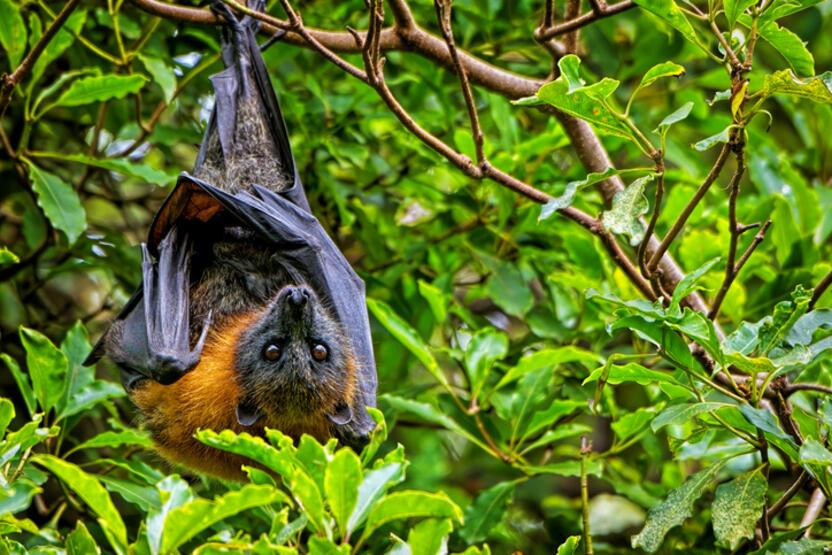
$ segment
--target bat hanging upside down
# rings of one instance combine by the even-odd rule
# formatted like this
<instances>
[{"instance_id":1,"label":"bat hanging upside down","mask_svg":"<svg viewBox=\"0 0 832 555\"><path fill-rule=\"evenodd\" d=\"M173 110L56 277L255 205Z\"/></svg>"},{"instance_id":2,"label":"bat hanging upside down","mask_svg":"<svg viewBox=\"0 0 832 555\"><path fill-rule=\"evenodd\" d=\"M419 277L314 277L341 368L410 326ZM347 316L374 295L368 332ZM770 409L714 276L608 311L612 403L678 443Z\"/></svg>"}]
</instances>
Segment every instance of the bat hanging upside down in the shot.
<instances>
[{"instance_id":1,"label":"bat hanging upside down","mask_svg":"<svg viewBox=\"0 0 832 555\"><path fill-rule=\"evenodd\" d=\"M197 429L229 429L257 434L269 426L296 438L305 432L321 440L334 436L346 444L361 445L374 425L365 407L375 405L376 379L363 284L312 214L296 171L280 109L255 40L256 20L245 18L239 21L221 3L218 8L228 23L223 28L224 71L212 77L217 99L192 176L184 173L154 219L143 252L143 284L95 347L90 363L105 353L121 367L124 385L164 458L223 478L240 478L245 459L206 446L193 438Z\"/></svg>"}]
</instances>

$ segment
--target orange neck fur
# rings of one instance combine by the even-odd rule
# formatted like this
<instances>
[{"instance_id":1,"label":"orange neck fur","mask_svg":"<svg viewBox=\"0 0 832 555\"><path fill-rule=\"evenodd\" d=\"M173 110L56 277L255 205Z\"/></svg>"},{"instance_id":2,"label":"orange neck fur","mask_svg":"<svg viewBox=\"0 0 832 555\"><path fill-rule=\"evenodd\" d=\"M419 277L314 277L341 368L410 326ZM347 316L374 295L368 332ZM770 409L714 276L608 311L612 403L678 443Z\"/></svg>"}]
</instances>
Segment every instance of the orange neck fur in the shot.
<instances>
[{"instance_id":1,"label":"orange neck fur","mask_svg":"<svg viewBox=\"0 0 832 555\"><path fill-rule=\"evenodd\" d=\"M131 399L143 414L145 424L152 432L158 452L170 462L183 464L191 468L226 479L240 479L244 476L239 466L252 463L245 458L220 451L202 444L194 438L195 431L201 429L245 431L256 434L261 433L264 427L276 428L295 439L305 432L323 441L331 435L329 423L324 415L311 415L303 422L274 422L269 420L244 429L237 421L236 410L240 394L234 363L236 345L241 334L257 317L256 313L232 318L221 327L212 331L204 347L200 362L195 368L173 384L165 386L148 379L131 392Z\"/></svg>"}]
</instances>

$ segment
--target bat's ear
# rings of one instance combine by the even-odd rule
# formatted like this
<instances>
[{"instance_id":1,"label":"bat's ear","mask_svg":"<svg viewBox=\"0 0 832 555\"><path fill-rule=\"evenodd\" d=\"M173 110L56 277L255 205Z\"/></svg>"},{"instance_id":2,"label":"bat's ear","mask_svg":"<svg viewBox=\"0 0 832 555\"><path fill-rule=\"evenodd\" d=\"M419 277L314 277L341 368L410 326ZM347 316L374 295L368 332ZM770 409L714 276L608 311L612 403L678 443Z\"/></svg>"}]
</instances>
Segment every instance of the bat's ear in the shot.
<instances>
[{"instance_id":1,"label":"bat's ear","mask_svg":"<svg viewBox=\"0 0 832 555\"><path fill-rule=\"evenodd\" d=\"M363 401L363 395L359 394L351 406L345 403L336 407L336 413L327 416L333 424L335 435L341 443L359 451L368 443L370 434L376 425L367 411Z\"/></svg>"}]
</instances>

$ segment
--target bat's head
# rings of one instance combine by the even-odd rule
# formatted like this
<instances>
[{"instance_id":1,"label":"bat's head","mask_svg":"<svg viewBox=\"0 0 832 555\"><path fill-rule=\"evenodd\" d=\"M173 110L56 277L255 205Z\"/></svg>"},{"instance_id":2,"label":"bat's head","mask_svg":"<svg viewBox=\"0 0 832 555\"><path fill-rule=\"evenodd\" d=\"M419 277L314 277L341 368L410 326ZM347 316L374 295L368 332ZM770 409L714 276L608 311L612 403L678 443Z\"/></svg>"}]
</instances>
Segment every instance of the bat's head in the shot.
<instances>
[{"instance_id":1,"label":"bat's head","mask_svg":"<svg viewBox=\"0 0 832 555\"><path fill-rule=\"evenodd\" d=\"M348 424L353 419L352 406L355 384L355 362L346 335L314 292L306 286L286 286L278 292L275 298L253 324L243 331L237 344L235 363L241 394L236 417L241 425L250 426L265 416L266 424L276 422L296 422L316 416L326 416L333 425Z\"/></svg>"}]
</instances>

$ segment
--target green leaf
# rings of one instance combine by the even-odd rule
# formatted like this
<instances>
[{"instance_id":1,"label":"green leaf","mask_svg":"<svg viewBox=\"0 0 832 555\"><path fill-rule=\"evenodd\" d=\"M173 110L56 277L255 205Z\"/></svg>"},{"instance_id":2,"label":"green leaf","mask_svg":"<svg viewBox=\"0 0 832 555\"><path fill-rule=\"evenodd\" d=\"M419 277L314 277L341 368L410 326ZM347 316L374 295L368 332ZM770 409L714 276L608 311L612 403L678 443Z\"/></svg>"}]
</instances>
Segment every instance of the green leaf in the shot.
<instances>
[{"instance_id":1,"label":"green leaf","mask_svg":"<svg viewBox=\"0 0 832 555\"><path fill-rule=\"evenodd\" d=\"M815 309L798 318L786 336L786 341L791 345L808 345L812 343L813 336L818 330L832 328L832 309Z\"/></svg>"},{"instance_id":2,"label":"green leaf","mask_svg":"<svg viewBox=\"0 0 832 555\"><path fill-rule=\"evenodd\" d=\"M161 547L161 553L173 553L186 542L202 531L216 523L250 508L275 503L283 503L289 501L281 491L269 486L247 484L238 490L229 492L212 500L202 499L195 499L174 508L168 513L164 523Z\"/></svg>"},{"instance_id":3,"label":"green leaf","mask_svg":"<svg viewBox=\"0 0 832 555\"><path fill-rule=\"evenodd\" d=\"M50 67L64 52L75 41L75 37L82 29L86 20L87 14L86 10L78 8L70 15L54 37L49 42L36 62L33 67L30 83L30 87L40 79L47 67ZM40 31L34 32L35 26L34 22L37 21L37 28L40 29L40 20L33 16L30 17L30 30L32 30L32 35L30 39L30 45L33 39L39 39L41 34Z\"/></svg>"},{"instance_id":4,"label":"green leaf","mask_svg":"<svg viewBox=\"0 0 832 555\"><path fill-rule=\"evenodd\" d=\"M639 89L650 86L659 79L669 77L680 77L685 74L685 68L682 66L673 62L667 61L655 65L648 70L644 75L638 87Z\"/></svg>"},{"instance_id":5,"label":"green leaf","mask_svg":"<svg viewBox=\"0 0 832 555\"><path fill-rule=\"evenodd\" d=\"M469 380L472 398L477 398L495 361L499 360L505 357L508 351L509 342L507 335L492 328L486 327L476 331L470 340L466 348L464 361Z\"/></svg>"},{"instance_id":6,"label":"green leaf","mask_svg":"<svg viewBox=\"0 0 832 555\"><path fill-rule=\"evenodd\" d=\"M798 77L790 70L782 70L765 76L763 86L760 92L764 96L783 94L806 98L815 102L828 104L832 102L832 71L828 71L823 74L802 79Z\"/></svg>"},{"instance_id":7,"label":"green leaf","mask_svg":"<svg viewBox=\"0 0 832 555\"><path fill-rule=\"evenodd\" d=\"M0 439L2 439L9 425L15 416L14 404L8 399L4 398L0 398Z\"/></svg>"},{"instance_id":8,"label":"green leaf","mask_svg":"<svg viewBox=\"0 0 832 555\"><path fill-rule=\"evenodd\" d=\"M35 455L32 460L47 469L61 480L81 498L94 512L98 517L98 522L112 547L119 554L126 553L127 543L126 528L119 513L106 490L94 476L86 473L77 466L71 463L50 455Z\"/></svg>"},{"instance_id":9,"label":"green leaf","mask_svg":"<svg viewBox=\"0 0 832 555\"><path fill-rule=\"evenodd\" d=\"M644 193L647 184L655 178L651 174L635 180L623 190L616 193L613 199L611 209L603 213L601 218L602 224L606 229L614 233L628 235L630 239L630 246L636 246L640 244L646 230L646 225L641 218L649 210L649 205Z\"/></svg>"},{"instance_id":10,"label":"green leaf","mask_svg":"<svg viewBox=\"0 0 832 555\"><path fill-rule=\"evenodd\" d=\"M622 415L610 425L617 438L619 442L623 442L640 433L646 430L648 425L655 417L657 412L663 408L664 404L663 402L655 406L639 408L638 410Z\"/></svg>"},{"instance_id":11,"label":"green leaf","mask_svg":"<svg viewBox=\"0 0 832 555\"><path fill-rule=\"evenodd\" d=\"M34 392L44 413L56 407L63 393L68 365L65 355L45 336L39 332L21 326L20 331L20 339L26 351L26 361Z\"/></svg>"},{"instance_id":12,"label":"green leaf","mask_svg":"<svg viewBox=\"0 0 832 555\"><path fill-rule=\"evenodd\" d=\"M22 59L26 49L26 27L20 12L19 4L11 0L0 0L0 44L6 52L9 62L9 68L10 72L14 71Z\"/></svg>"},{"instance_id":13,"label":"green leaf","mask_svg":"<svg viewBox=\"0 0 832 555\"><path fill-rule=\"evenodd\" d=\"M670 308L679 306L683 299L697 289L697 282L720 260L719 256L708 261L694 271L689 273L678 283L673 291Z\"/></svg>"},{"instance_id":14,"label":"green leaf","mask_svg":"<svg viewBox=\"0 0 832 555\"><path fill-rule=\"evenodd\" d=\"M0 357L9 369L17 385L25 404L30 417L34 416L37 410L37 401L29 380L26 374L22 372L17 362L7 354L3 352Z\"/></svg>"},{"instance_id":15,"label":"green leaf","mask_svg":"<svg viewBox=\"0 0 832 555\"><path fill-rule=\"evenodd\" d=\"M709 149L719 143L727 143L730 139L730 132L734 125L730 125L718 133L701 140L692 145L695 150L700 151L704 151Z\"/></svg>"},{"instance_id":16,"label":"green leaf","mask_svg":"<svg viewBox=\"0 0 832 555\"><path fill-rule=\"evenodd\" d=\"M78 520L74 529L71 533L67 535L65 543L66 550L68 555L81 555L100 554L100 549L82 521Z\"/></svg>"},{"instance_id":17,"label":"green leaf","mask_svg":"<svg viewBox=\"0 0 832 555\"><path fill-rule=\"evenodd\" d=\"M825 447L815 439L811 437L807 437L804 442L800 447L799 456L801 464L814 464L827 467L832 465L832 453Z\"/></svg>"},{"instance_id":18,"label":"green leaf","mask_svg":"<svg viewBox=\"0 0 832 555\"><path fill-rule=\"evenodd\" d=\"M632 548L641 548L648 552L653 553L660 547L666 534L674 527L680 525L692 515L694 503L708 490L725 461L721 461L691 476L679 487L671 491L664 500L649 510L644 528L636 535L632 537Z\"/></svg>"},{"instance_id":19,"label":"green leaf","mask_svg":"<svg viewBox=\"0 0 832 555\"><path fill-rule=\"evenodd\" d=\"M366 473L359 488L356 504L347 524L347 528L349 535L364 522L375 503L391 487L404 480L404 464L399 462L392 462Z\"/></svg>"},{"instance_id":20,"label":"green leaf","mask_svg":"<svg viewBox=\"0 0 832 555\"><path fill-rule=\"evenodd\" d=\"M509 314L522 318L534 305L534 296L521 270L514 264L495 258L482 256L488 268L492 272L486 283L487 295L501 308Z\"/></svg>"},{"instance_id":21,"label":"green leaf","mask_svg":"<svg viewBox=\"0 0 832 555\"><path fill-rule=\"evenodd\" d=\"M474 501L465 511L465 525L459 532L460 536L469 544L477 543L486 540L492 531L503 519L507 506L511 503L516 485L515 481L506 481L497 484L480 493Z\"/></svg>"},{"instance_id":22,"label":"green leaf","mask_svg":"<svg viewBox=\"0 0 832 555\"><path fill-rule=\"evenodd\" d=\"M441 289L423 280L418 280L419 291L422 296L427 302L434 316L436 322L440 324L446 322L448 300Z\"/></svg>"},{"instance_id":23,"label":"green leaf","mask_svg":"<svg viewBox=\"0 0 832 555\"><path fill-rule=\"evenodd\" d=\"M421 362L440 384L451 387L442 370L425 342L413 328L404 320L396 314L390 306L380 300L368 298L367 304L370 311L380 323Z\"/></svg>"},{"instance_id":24,"label":"green leaf","mask_svg":"<svg viewBox=\"0 0 832 555\"><path fill-rule=\"evenodd\" d=\"M144 447L148 449L153 448L153 443L148 434L139 430L127 430L117 431L109 430L97 435L73 448L70 452L73 452L87 449L107 447L112 448L120 447L123 445L132 445Z\"/></svg>"},{"instance_id":25,"label":"green leaf","mask_svg":"<svg viewBox=\"0 0 832 555\"><path fill-rule=\"evenodd\" d=\"M199 430L195 435L199 441L209 446L249 458L272 470L288 481L292 473L293 463L291 455L275 448L268 444L260 437L256 437L244 432L237 434L230 430L224 430L218 433L210 430Z\"/></svg>"},{"instance_id":26,"label":"green leaf","mask_svg":"<svg viewBox=\"0 0 832 555\"><path fill-rule=\"evenodd\" d=\"M407 544L410 548L411 555L443 555L448 553L447 546L448 537L453 530L453 523L448 519L425 519L410 529L407 539Z\"/></svg>"},{"instance_id":27,"label":"green leaf","mask_svg":"<svg viewBox=\"0 0 832 555\"><path fill-rule=\"evenodd\" d=\"M289 482L289 488L293 496L309 519L314 531L323 532L327 531L326 517L323 498L320 490L314 480L302 468L296 468L293 473Z\"/></svg>"},{"instance_id":28,"label":"green leaf","mask_svg":"<svg viewBox=\"0 0 832 555\"><path fill-rule=\"evenodd\" d=\"M746 539L753 539L756 525L762 514L762 510L765 503L768 484L761 467L741 475L734 479L717 487L715 498L712 508L712 516L714 533L717 539L717 545L728 548L733 552Z\"/></svg>"},{"instance_id":29,"label":"green leaf","mask_svg":"<svg viewBox=\"0 0 832 555\"><path fill-rule=\"evenodd\" d=\"M691 24L682 10L676 4L673 0L635 0L636 5L652 13L665 21L682 34L685 39L701 48L705 49Z\"/></svg>"},{"instance_id":30,"label":"green leaf","mask_svg":"<svg viewBox=\"0 0 832 555\"><path fill-rule=\"evenodd\" d=\"M758 26L758 35L767 42L779 52L788 63L791 68L799 75L810 76L815 73L813 57L800 37L790 30L780 26L773 21Z\"/></svg>"},{"instance_id":31,"label":"green leaf","mask_svg":"<svg viewBox=\"0 0 832 555\"><path fill-rule=\"evenodd\" d=\"M575 56L571 54L560 58L558 65L561 71L561 77L542 86L537 93L537 98L569 114L589 122L605 132L627 139L639 144L631 129L602 102L617 86L618 82L613 80L601 81L596 88L578 86L579 82L574 81L575 68L581 61Z\"/></svg>"},{"instance_id":32,"label":"green leaf","mask_svg":"<svg viewBox=\"0 0 832 555\"><path fill-rule=\"evenodd\" d=\"M658 132L664 132L672 125L687 118L695 104L691 101L684 104L678 109L667 116L660 122L655 131Z\"/></svg>"},{"instance_id":33,"label":"green leaf","mask_svg":"<svg viewBox=\"0 0 832 555\"><path fill-rule=\"evenodd\" d=\"M487 451L489 450L486 444L476 436L470 433L451 417L435 407L429 404L387 394L381 398L388 403L396 410L410 413L428 422L436 424L461 435Z\"/></svg>"},{"instance_id":34,"label":"green leaf","mask_svg":"<svg viewBox=\"0 0 832 555\"><path fill-rule=\"evenodd\" d=\"M747 421L763 431L772 434L777 437L792 442L792 437L782 429L777 419L771 411L765 408L756 408L748 404L743 404L738 408Z\"/></svg>"},{"instance_id":35,"label":"green leaf","mask_svg":"<svg viewBox=\"0 0 832 555\"><path fill-rule=\"evenodd\" d=\"M55 228L65 233L70 244L74 244L87 227L85 211L76 192L72 187L57 176L38 167L28 160L24 159L29 169L29 177L37 197L37 201L46 216Z\"/></svg>"},{"instance_id":36,"label":"green leaf","mask_svg":"<svg viewBox=\"0 0 832 555\"><path fill-rule=\"evenodd\" d=\"M12 264L16 264L20 261L18 256L6 247L0 247L0 267Z\"/></svg>"},{"instance_id":37,"label":"green leaf","mask_svg":"<svg viewBox=\"0 0 832 555\"><path fill-rule=\"evenodd\" d=\"M581 537L576 535L577 536L570 536L557 548L556 555L575 555L580 552L578 552L578 546L581 540Z\"/></svg>"},{"instance_id":38,"label":"green leaf","mask_svg":"<svg viewBox=\"0 0 832 555\"><path fill-rule=\"evenodd\" d=\"M74 162L111 171L132 177L142 181L164 187L170 185L176 177L167 173L144 164L133 163L125 159L116 159L96 158L81 154L66 154L55 152L38 152L32 154L40 158L48 158Z\"/></svg>"},{"instance_id":39,"label":"green leaf","mask_svg":"<svg viewBox=\"0 0 832 555\"><path fill-rule=\"evenodd\" d=\"M568 183L563 194L550 200L542 206L538 221L545 220L552 216L555 212L571 205L574 199L575 194L580 190L604 181L616 175L635 174L642 174L653 170L645 168L636 168L619 170L613 168L609 168L603 172L597 172L589 173L583 180L573 181Z\"/></svg>"},{"instance_id":40,"label":"green leaf","mask_svg":"<svg viewBox=\"0 0 832 555\"><path fill-rule=\"evenodd\" d=\"M141 485L131 481L114 478L108 475L99 475L98 478L110 492L117 493L125 500L135 505L145 512L149 512L153 509L157 509L161 506L161 502L157 488L149 486Z\"/></svg>"},{"instance_id":41,"label":"green leaf","mask_svg":"<svg viewBox=\"0 0 832 555\"><path fill-rule=\"evenodd\" d=\"M602 356L575 346L569 345L555 348L547 348L525 355L518 361L517 365L513 367L502 377L492 391L496 391L532 372L545 368L554 370L563 363L578 362L585 367L590 368L604 361Z\"/></svg>"},{"instance_id":42,"label":"green leaf","mask_svg":"<svg viewBox=\"0 0 832 555\"><path fill-rule=\"evenodd\" d=\"M105 75L84 77L73 82L59 97L53 106L74 107L114 99L124 98L126 95L138 92L144 85L147 79L140 74L126 75L107 74Z\"/></svg>"},{"instance_id":43,"label":"green leaf","mask_svg":"<svg viewBox=\"0 0 832 555\"><path fill-rule=\"evenodd\" d=\"M737 20L745 11L756 3L756 0L723 0L724 13L729 23L729 30L733 28Z\"/></svg>"},{"instance_id":44,"label":"green leaf","mask_svg":"<svg viewBox=\"0 0 832 555\"><path fill-rule=\"evenodd\" d=\"M165 524L168 516L172 510L192 500L194 496L187 483L175 474L164 477L155 484L159 495L160 505L152 508L146 518L146 533L148 546L152 555L158 555L161 549Z\"/></svg>"},{"instance_id":45,"label":"green leaf","mask_svg":"<svg viewBox=\"0 0 832 555\"><path fill-rule=\"evenodd\" d=\"M461 523L463 519L462 511L444 492L436 493L430 493L422 491L407 490L389 494L374 505L368 516L362 538L366 539L378 528L388 522L416 517L447 518Z\"/></svg>"},{"instance_id":46,"label":"green leaf","mask_svg":"<svg viewBox=\"0 0 832 555\"><path fill-rule=\"evenodd\" d=\"M137 57L141 60L148 72L163 91L165 103L170 104L173 98L176 88L176 77L172 67L168 65L161 59L149 56L140 53Z\"/></svg>"},{"instance_id":47,"label":"green leaf","mask_svg":"<svg viewBox=\"0 0 832 555\"><path fill-rule=\"evenodd\" d=\"M308 545L309 551L309 555L350 555L350 546L347 544L337 545L329 538L314 536L309 539ZM297 550L291 550L289 553L296 554Z\"/></svg>"},{"instance_id":48,"label":"green leaf","mask_svg":"<svg viewBox=\"0 0 832 555\"><path fill-rule=\"evenodd\" d=\"M710 412L724 407L733 406L726 403L716 402L700 402L696 403L688 403L672 405L663 410L653 421L651 425L654 432L666 426L680 424L691 421L698 415L706 412Z\"/></svg>"},{"instance_id":49,"label":"green leaf","mask_svg":"<svg viewBox=\"0 0 832 555\"><path fill-rule=\"evenodd\" d=\"M669 373L661 371L649 369L640 364L631 362L623 365L609 365L608 367L602 366L595 369L590 374L583 382L585 384L599 380L603 374L606 367L608 371L605 381L610 384L616 385L627 382L633 382L643 385L648 385L652 383L668 383L679 386L683 385Z\"/></svg>"},{"instance_id":50,"label":"green leaf","mask_svg":"<svg viewBox=\"0 0 832 555\"><path fill-rule=\"evenodd\" d=\"M361 461L350 448L343 448L338 451L327 466L324 482L324 490L332 513L335 519L342 538L348 537L348 521L356 506L358 499L358 491L363 479L361 465Z\"/></svg>"}]
</instances>

